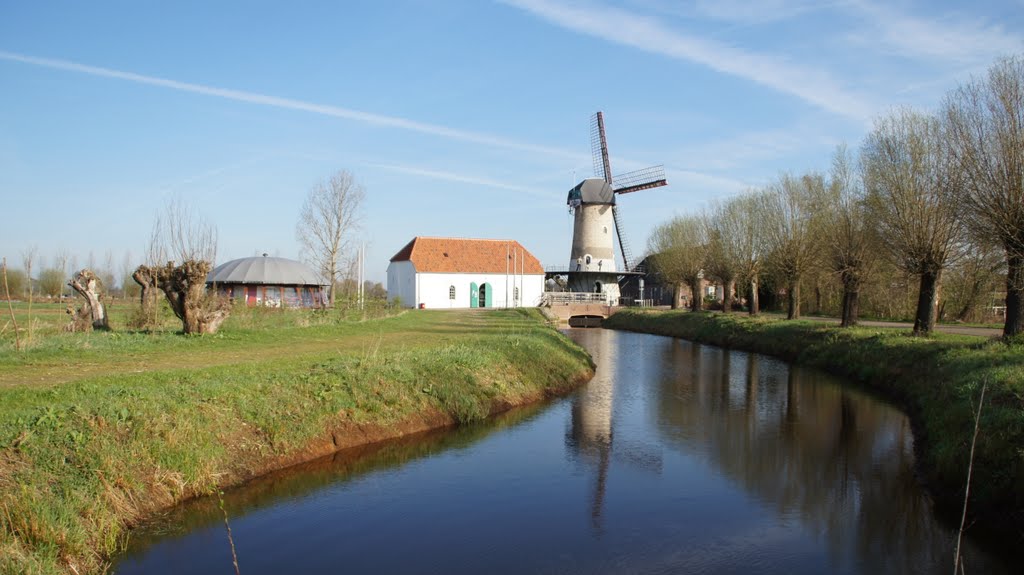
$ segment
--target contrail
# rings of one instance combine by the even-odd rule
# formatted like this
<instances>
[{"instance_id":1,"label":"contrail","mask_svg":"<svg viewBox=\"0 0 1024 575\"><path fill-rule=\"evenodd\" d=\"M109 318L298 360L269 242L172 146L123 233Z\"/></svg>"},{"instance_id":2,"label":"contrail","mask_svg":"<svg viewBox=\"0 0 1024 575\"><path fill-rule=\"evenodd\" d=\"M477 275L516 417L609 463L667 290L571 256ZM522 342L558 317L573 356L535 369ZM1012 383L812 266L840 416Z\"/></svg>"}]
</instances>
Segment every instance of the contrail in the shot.
<instances>
[{"instance_id":1,"label":"contrail","mask_svg":"<svg viewBox=\"0 0 1024 575\"><path fill-rule=\"evenodd\" d=\"M525 193L545 199L550 199L551 195L532 188L505 183L486 178L471 176L449 172L419 168L410 166L390 164L368 163L368 166L391 171L427 177L435 179L471 184Z\"/></svg>"},{"instance_id":2,"label":"contrail","mask_svg":"<svg viewBox=\"0 0 1024 575\"><path fill-rule=\"evenodd\" d=\"M100 77L111 78L237 101L305 112L356 121L368 124L417 132L450 139L496 147L578 159L581 155L566 150L520 142L486 134L456 129L440 125L420 122L399 117L378 114L329 105L318 104L294 99L191 83L55 59L36 57L0 50L0 59L54 69L75 72Z\"/></svg>"}]
</instances>

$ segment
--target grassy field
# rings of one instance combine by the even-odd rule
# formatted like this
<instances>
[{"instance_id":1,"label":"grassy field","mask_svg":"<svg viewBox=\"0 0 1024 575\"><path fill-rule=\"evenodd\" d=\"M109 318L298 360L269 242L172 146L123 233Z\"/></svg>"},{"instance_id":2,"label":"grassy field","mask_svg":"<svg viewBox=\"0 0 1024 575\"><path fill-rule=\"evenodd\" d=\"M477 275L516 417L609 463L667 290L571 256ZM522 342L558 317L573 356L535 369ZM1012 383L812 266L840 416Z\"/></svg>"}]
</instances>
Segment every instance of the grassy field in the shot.
<instances>
[{"instance_id":1,"label":"grassy field","mask_svg":"<svg viewBox=\"0 0 1024 575\"><path fill-rule=\"evenodd\" d=\"M237 310L217 336L189 337L178 334L173 320L152 333L121 331L116 308L111 315L115 331L80 334L61 333L63 310L43 309L54 320L40 321L26 350L16 351L10 329L0 341L0 573L82 573L103 571L109 557L123 547L128 527L160 508L341 447L449 423L480 419L497 410L567 391L593 372L587 354L543 323L535 311L448 312L414 311L398 314L382 309L369 312L284 312L277 310Z\"/></svg>"},{"instance_id":2,"label":"grassy field","mask_svg":"<svg viewBox=\"0 0 1024 575\"><path fill-rule=\"evenodd\" d=\"M735 314L626 311L613 315L604 327L659 334L768 354L806 365L815 366L860 383L902 406L913 421L920 472L944 513L960 517L975 416L982 383L987 384L970 494L970 510L979 527L1019 543L1024 535L1024 345L977 337L936 334L927 338L910 337L909 331L881 328L841 328L814 321L789 321Z\"/></svg>"}]
</instances>

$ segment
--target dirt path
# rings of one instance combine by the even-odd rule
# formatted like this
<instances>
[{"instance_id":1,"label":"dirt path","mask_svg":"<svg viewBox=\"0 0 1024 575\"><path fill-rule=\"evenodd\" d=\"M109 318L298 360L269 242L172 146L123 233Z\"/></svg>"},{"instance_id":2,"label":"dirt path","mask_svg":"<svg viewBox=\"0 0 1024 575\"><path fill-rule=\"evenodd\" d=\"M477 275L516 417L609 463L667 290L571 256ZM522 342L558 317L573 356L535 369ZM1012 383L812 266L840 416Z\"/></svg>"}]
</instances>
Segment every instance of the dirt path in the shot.
<instances>
[{"instance_id":1,"label":"dirt path","mask_svg":"<svg viewBox=\"0 0 1024 575\"><path fill-rule=\"evenodd\" d=\"M952 325L947 324L936 324L935 330L944 333L985 337L999 337L1003 334L1001 329L980 327ZM881 321L869 320L860 320L857 325L865 327L875 327L901 329L912 330L914 324L907 322ZM814 316L806 316L801 318L806 320L817 321L838 325L841 321L837 318Z\"/></svg>"}]
</instances>

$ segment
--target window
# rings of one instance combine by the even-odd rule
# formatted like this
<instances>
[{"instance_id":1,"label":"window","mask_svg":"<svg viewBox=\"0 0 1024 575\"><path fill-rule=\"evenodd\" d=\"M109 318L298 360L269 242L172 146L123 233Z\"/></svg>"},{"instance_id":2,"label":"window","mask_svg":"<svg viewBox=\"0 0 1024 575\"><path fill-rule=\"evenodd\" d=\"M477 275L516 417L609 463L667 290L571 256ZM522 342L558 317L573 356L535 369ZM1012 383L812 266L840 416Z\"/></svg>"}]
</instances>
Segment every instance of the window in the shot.
<instances>
[{"instance_id":1,"label":"window","mask_svg":"<svg viewBox=\"0 0 1024 575\"><path fill-rule=\"evenodd\" d=\"M591 263L592 259L590 255L586 255L585 258L585 262L588 267Z\"/></svg>"},{"instance_id":2,"label":"window","mask_svg":"<svg viewBox=\"0 0 1024 575\"><path fill-rule=\"evenodd\" d=\"M456 289L454 285L449 286L449 299L451 300L455 300L456 298Z\"/></svg>"}]
</instances>

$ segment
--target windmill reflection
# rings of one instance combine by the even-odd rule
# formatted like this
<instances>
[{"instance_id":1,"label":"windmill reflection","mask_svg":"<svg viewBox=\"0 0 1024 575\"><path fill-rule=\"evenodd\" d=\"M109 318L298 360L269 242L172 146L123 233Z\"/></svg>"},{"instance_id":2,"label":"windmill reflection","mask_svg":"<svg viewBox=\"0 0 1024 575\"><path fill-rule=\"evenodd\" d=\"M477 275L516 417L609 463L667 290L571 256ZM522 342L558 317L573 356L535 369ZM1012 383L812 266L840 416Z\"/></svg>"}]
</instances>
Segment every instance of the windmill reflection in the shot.
<instances>
[{"instance_id":1,"label":"windmill reflection","mask_svg":"<svg viewBox=\"0 0 1024 575\"><path fill-rule=\"evenodd\" d=\"M571 424L566 433L565 441L570 454L587 465L596 467L597 473L593 480L590 512L593 529L600 530L613 442L614 370L617 348L614 344L615 338L602 334L600 330L577 330L573 338L590 352L596 365L594 378L575 395L571 412Z\"/></svg>"},{"instance_id":2,"label":"windmill reflection","mask_svg":"<svg viewBox=\"0 0 1024 575\"><path fill-rule=\"evenodd\" d=\"M661 475L663 459L660 447L621 438L616 442L615 433L617 381L619 401L629 401L629 394L622 391L632 378L618 368L618 357L621 348L618 333L601 330L577 329L570 333L571 338L590 352L595 363L595 377L575 395L571 411L571 420L565 434L565 443L570 457L595 471L590 490L590 512L592 527L597 531L601 531L611 461L625 464L629 469Z\"/></svg>"}]
</instances>

